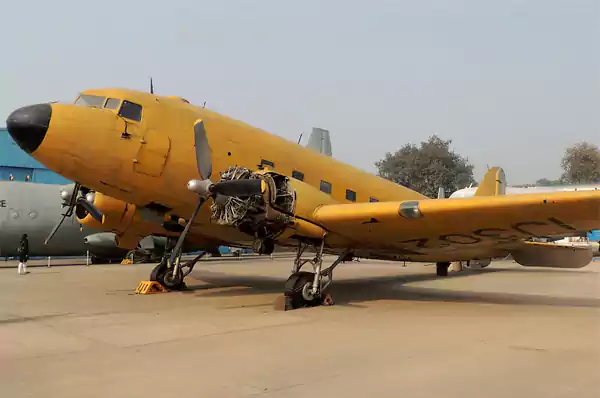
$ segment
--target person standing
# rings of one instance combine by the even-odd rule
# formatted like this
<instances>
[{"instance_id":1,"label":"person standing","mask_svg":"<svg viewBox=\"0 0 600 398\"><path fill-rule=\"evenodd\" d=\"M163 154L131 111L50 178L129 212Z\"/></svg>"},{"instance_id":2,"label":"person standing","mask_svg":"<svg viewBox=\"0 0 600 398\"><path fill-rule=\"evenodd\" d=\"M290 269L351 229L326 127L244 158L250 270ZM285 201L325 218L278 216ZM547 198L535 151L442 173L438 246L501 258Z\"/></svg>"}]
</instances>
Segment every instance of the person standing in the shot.
<instances>
[{"instance_id":1,"label":"person standing","mask_svg":"<svg viewBox=\"0 0 600 398\"><path fill-rule=\"evenodd\" d=\"M19 258L18 275L24 275L28 273L26 268L28 259L29 251L28 239L27 234L23 234L21 238L19 247L18 248Z\"/></svg>"}]
</instances>

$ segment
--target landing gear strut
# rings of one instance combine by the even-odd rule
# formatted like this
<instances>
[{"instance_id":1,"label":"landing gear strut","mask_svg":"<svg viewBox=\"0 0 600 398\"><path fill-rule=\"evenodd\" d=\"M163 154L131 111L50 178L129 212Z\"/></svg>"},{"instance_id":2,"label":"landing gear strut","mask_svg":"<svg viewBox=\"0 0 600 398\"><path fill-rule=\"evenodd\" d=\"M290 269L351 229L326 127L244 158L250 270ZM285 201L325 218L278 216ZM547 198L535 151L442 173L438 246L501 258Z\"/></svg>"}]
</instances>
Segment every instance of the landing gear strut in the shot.
<instances>
[{"instance_id":1,"label":"landing gear strut","mask_svg":"<svg viewBox=\"0 0 600 398\"><path fill-rule=\"evenodd\" d=\"M302 259L302 254L311 244L299 243L293 269L285 285L285 290L284 294L285 302L285 310L290 310L305 307L311 307L321 305L334 305L332 297L327 292L333 280L333 271L346 256L348 251L343 252L328 268L322 270L324 241L319 244L313 244L316 253L313 259ZM311 263L314 272L301 271L301 268L307 263Z\"/></svg>"},{"instance_id":2,"label":"landing gear strut","mask_svg":"<svg viewBox=\"0 0 600 398\"><path fill-rule=\"evenodd\" d=\"M436 263L436 272L437 276L448 276L448 270L451 264L450 262L440 262Z\"/></svg>"}]
</instances>

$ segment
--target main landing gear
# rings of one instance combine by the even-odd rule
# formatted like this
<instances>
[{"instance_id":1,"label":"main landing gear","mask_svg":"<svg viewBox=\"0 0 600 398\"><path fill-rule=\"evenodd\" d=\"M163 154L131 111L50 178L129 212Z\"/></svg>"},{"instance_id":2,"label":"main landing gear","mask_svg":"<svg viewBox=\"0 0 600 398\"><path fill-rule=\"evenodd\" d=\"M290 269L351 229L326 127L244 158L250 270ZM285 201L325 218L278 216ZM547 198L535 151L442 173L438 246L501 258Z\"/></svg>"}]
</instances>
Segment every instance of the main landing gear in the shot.
<instances>
[{"instance_id":1,"label":"main landing gear","mask_svg":"<svg viewBox=\"0 0 600 398\"><path fill-rule=\"evenodd\" d=\"M306 307L311 307L321 305L334 305L331 295L327 291L333 280L333 271L347 255L347 251L343 253L327 269L322 269L324 241L317 244L299 243L293 269L285 285L284 297L285 299L285 310L289 310ZM302 254L311 245L315 250L315 256L311 259L302 259ZM301 271L301 268L308 263L312 264L313 272Z\"/></svg>"},{"instance_id":2,"label":"main landing gear","mask_svg":"<svg viewBox=\"0 0 600 398\"><path fill-rule=\"evenodd\" d=\"M437 276L448 276L448 271L451 264L450 262L437 262L436 265L436 272Z\"/></svg>"},{"instance_id":3,"label":"main landing gear","mask_svg":"<svg viewBox=\"0 0 600 398\"><path fill-rule=\"evenodd\" d=\"M172 240L169 239L165 253L162 258L160 263L152 270L150 277L150 281L156 281L169 290L183 290L186 286L183 280L186 276L190 274L196 264L207 252L205 250L193 259L189 261L182 263L181 258L182 255L181 248L176 245L173 249Z\"/></svg>"}]
</instances>

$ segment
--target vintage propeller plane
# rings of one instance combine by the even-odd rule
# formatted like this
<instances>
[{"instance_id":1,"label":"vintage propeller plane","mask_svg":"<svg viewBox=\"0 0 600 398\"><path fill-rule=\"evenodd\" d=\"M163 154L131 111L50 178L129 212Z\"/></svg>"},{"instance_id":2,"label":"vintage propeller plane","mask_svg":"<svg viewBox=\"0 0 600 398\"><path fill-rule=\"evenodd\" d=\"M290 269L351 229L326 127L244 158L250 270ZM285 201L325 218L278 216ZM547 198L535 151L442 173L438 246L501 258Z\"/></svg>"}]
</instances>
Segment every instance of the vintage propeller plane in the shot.
<instances>
[{"instance_id":1,"label":"vintage propeller plane","mask_svg":"<svg viewBox=\"0 0 600 398\"><path fill-rule=\"evenodd\" d=\"M333 271L340 262L353 257L437 263L437 275L445 276L452 261L486 260L511 254L520 265L575 268L584 267L591 259L591 249L550 245L530 240L537 237L569 235L600 228L600 191L550 193L504 196L506 182L501 168L490 169L472 198L457 200L431 198L231 118L192 104L182 98L121 89L96 89L82 92L72 104L48 103L26 106L14 111L7 119L7 129L20 147L49 168L78 183L76 192L68 194L68 207L81 205L81 220L116 232L120 246L127 247L146 235L169 236L174 240L168 255L153 271L150 277L171 289L183 289L183 279L194 264L180 264L181 248L184 243L249 247L262 254L272 253L276 245L298 248L291 274L284 288L287 309L316 305L328 300L327 293L333 279ZM326 268L322 262L325 253L337 255L337 259ZM308 263L312 265L312 272L301 270Z\"/></svg>"}]
</instances>

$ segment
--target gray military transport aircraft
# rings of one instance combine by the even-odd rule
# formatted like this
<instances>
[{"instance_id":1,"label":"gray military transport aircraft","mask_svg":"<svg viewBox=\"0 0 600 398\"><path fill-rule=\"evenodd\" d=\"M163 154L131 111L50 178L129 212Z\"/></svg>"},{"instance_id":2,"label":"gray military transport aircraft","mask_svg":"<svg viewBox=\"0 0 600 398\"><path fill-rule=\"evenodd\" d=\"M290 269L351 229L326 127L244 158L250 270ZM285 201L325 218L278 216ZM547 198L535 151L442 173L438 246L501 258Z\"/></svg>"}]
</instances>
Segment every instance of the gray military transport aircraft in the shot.
<instances>
[{"instance_id":1,"label":"gray military transport aircraft","mask_svg":"<svg viewBox=\"0 0 600 398\"><path fill-rule=\"evenodd\" d=\"M30 257L43 256L54 256L63 257L84 255L89 251L93 262L104 262L119 261L127 254L127 250L116 247L115 236L112 232L99 232L80 225L75 214L66 218L52 240L44 244L49 232L62 218L62 202L73 189L73 184L65 185L48 184L14 181L0 181L0 257L10 257L17 256L17 249L21 235L26 233L29 239Z\"/></svg>"}]
</instances>

